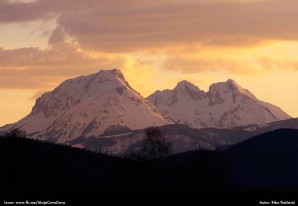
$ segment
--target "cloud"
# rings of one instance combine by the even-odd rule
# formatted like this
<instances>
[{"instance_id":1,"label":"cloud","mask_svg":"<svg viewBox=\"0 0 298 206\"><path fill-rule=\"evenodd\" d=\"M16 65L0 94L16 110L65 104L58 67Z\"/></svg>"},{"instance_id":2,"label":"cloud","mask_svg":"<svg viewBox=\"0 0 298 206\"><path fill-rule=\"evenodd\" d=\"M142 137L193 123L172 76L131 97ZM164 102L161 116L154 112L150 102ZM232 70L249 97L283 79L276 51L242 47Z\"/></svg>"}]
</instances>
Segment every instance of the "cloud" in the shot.
<instances>
[{"instance_id":1,"label":"cloud","mask_svg":"<svg viewBox=\"0 0 298 206\"><path fill-rule=\"evenodd\" d=\"M119 67L127 70L131 80L136 70L149 71L147 81L153 76L152 72L155 68L182 72L186 74L208 71L220 71L224 70L234 74L254 74L284 67L294 70L297 66L296 62L274 59L276 55L271 58L263 57L250 52L251 57L234 55L233 59L224 53L224 48L237 48L227 53L240 52L237 49L279 40L298 40L298 30L295 22L298 17L298 0L263 0L255 1L245 0L241 1L227 0L175 0L145 1L129 0L124 1L108 0L39 0L25 3L20 1L0 1L0 24L11 23L21 23L52 18L56 19L57 26L49 36L47 49L32 48L6 49L0 48L0 76L2 81L0 88L25 88L46 89L69 77L95 72L99 69ZM128 56L133 57L133 53L143 53L144 58L150 50L161 54L165 51L164 58L155 57L151 59L145 59L127 67ZM129 61L137 61L137 57L135 57ZM207 48L207 52L201 51Z\"/></svg>"},{"instance_id":2,"label":"cloud","mask_svg":"<svg viewBox=\"0 0 298 206\"><path fill-rule=\"evenodd\" d=\"M190 46L194 43L213 46L245 46L254 45L267 40L298 40L298 31L296 19L298 18L298 1L292 0L228 1L222 0L213 1L207 0L187 0L181 1L175 0L145 1L129 0L125 1L107 0L39 0L31 3L2 3L0 7L0 22L6 23L11 22L22 22L45 18L58 17L57 23L59 29L63 29L67 34L79 42L82 47L98 51L121 52L130 52L154 47L159 48L186 44ZM57 38L58 30L52 34Z\"/></svg>"},{"instance_id":3,"label":"cloud","mask_svg":"<svg viewBox=\"0 0 298 206\"><path fill-rule=\"evenodd\" d=\"M117 67L121 68L125 61L122 57L110 57L103 54L97 54L96 56L81 49L74 43L63 42L59 33L57 38L51 40L53 44L49 49L43 50L36 48L28 48L12 49L12 50L0 48L0 79L1 77L0 88L10 89L14 88L23 89L47 89L52 88L65 79L73 77L96 72L100 69ZM58 31L54 31L58 33L60 32Z\"/></svg>"},{"instance_id":4,"label":"cloud","mask_svg":"<svg viewBox=\"0 0 298 206\"><path fill-rule=\"evenodd\" d=\"M50 44L48 45L55 46L58 44L64 43L66 39L66 35L62 28L61 27L57 27L53 32L50 37L48 43Z\"/></svg>"},{"instance_id":5,"label":"cloud","mask_svg":"<svg viewBox=\"0 0 298 206\"><path fill-rule=\"evenodd\" d=\"M255 56L253 61L242 57L235 59L227 57L228 58L213 57L190 57L186 55L181 55L177 56L174 55L167 58L164 62L162 68L169 71L179 71L185 74L208 72L226 71L231 74L250 75L267 74L274 71L298 71L298 61L294 60L279 58L275 56L269 57Z\"/></svg>"},{"instance_id":6,"label":"cloud","mask_svg":"<svg viewBox=\"0 0 298 206\"><path fill-rule=\"evenodd\" d=\"M104 56L104 54L100 57L92 58L88 53L80 52L80 49L73 48L66 45L67 46L46 50L41 50L37 48L25 48L9 50L4 49L0 47L0 57L1 61L0 63L0 67L7 69L1 70L2 75L11 67L18 67L20 74L24 68L27 72L32 68L32 73L29 75L34 75L35 70L35 68L43 68L42 72L46 72L49 67L51 73L47 73L47 75L55 75L59 73L62 74L68 71L59 71L59 69L84 68L88 68L97 67L113 61L117 62L119 59L112 60ZM119 63L116 64L119 65Z\"/></svg>"},{"instance_id":7,"label":"cloud","mask_svg":"<svg viewBox=\"0 0 298 206\"><path fill-rule=\"evenodd\" d=\"M227 71L234 74L250 74L250 75L254 74L258 71L258 67L253 67L256 66L249 63L250 62L245 62L245 60L234 60L225 58L198 58L190 57L192 58L186 57L181 56L179 57L170 57L166 59L163 65L163 68L167 70L176 71L180 71L184 73L191 73L208 72L223 71L221 70Z\"/></svg>"},{"instance_id":8,"label":"cloud","mask_svg":"<svg viewBox=\"0 0 298 206\"><path fill-rule=\"evenodd\" d=\"M282 68L284 69L282 70L294 71L298 71L298 60L291 60L279 59L265 58L261 58L257 60L258 64L262 65L261 66L261 67L272 70L279 70Z\"/></svg>"}]
</instances>

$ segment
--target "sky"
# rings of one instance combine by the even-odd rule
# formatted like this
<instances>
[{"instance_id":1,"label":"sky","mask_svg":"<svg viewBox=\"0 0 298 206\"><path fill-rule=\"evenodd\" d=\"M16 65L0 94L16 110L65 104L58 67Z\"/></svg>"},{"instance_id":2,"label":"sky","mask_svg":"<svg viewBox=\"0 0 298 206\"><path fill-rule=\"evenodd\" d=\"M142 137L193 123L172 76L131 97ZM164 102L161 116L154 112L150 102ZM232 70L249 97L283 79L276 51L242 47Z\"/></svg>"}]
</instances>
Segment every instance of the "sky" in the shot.
<instances>
[{"instance_id":1,"label":"sky","mask_svg":"<svg viewBox=\"0 0 298 206\"><path fill-rule=\"evenodd\" d=\"M29 114L36 100L42 93L52 90L68 78L94 73L100 70L117 68L121 70L129 83L145 97L157 90L172 89L180 80L188 80L207 92L212 83L233 79L241 86L251 91L257 98L278 106L293 117L298 117L298 29L297 25L298 13L298 0L292 0L141 0L0 0L0 126L17 121Z\"/></svg>"}]
</instances>

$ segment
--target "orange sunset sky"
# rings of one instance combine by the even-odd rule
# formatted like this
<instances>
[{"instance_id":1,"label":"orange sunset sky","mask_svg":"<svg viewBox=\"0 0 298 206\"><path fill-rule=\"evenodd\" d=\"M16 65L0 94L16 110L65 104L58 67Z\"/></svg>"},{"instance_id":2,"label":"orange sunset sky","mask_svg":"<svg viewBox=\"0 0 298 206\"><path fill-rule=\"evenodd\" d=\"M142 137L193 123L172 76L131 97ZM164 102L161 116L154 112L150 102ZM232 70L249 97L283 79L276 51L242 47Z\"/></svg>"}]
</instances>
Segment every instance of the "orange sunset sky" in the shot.
<instances>
[{"instance_id":1,"label":"orange sunset sky","mask_svg":"<svg viewBox=\"0 0 298 206\"><path fill-rule=\"evenodd\" d=\"M17 121L29 113L37 98L44 92L52 90L63 81L69 78L94 73L101 69L119 68L124 74L130 85L146 97L156 90L171 89L181 80L188 80L207 91L210 84L231 78L243 87L248 89L260 99L275 104L294 117L298 117L298 15L298 0L292 0L118 0L0 0L0 126Z\"/></svg>"}]
</instances>

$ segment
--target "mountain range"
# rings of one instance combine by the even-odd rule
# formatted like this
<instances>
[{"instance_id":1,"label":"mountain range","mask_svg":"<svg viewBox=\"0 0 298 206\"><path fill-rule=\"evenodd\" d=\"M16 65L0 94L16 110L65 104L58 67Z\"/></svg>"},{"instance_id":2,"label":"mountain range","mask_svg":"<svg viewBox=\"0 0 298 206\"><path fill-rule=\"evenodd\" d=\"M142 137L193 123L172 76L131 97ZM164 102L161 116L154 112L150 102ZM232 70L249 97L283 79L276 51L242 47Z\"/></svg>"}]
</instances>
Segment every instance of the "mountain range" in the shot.
<instances>
[{"instance_id":1,"label":"mountain range","mask_svg":"<svg viewBox=\"0 0 298 206\"><path fill-rule=\"evenodd\" d=\"M173 90L157 91L145 98L132 88L118 69L111 70L101 70L97 73L66 80L51 92L44 93L41 97L37 99L31 113L19 121L2 127L0 131L7 131L18 128L25 131L31 138L69 144L73 146L91 149L105 148L115 154L122 154L132 150L139 144L143 137L142 129L153 126L162 127L167 135L171 133L171 137L176 143L175 153L201 148L214 149L222 146L236 143L244 138L235 139L235 135L229 140L223 138L223 133L218 134L218 131L224 131L238 127L243 127L241 131L254 130L258 127L262 127L271 122L286 120L292 118L276 106L259 100L250 92L240 86L233 80L212 84L207 92L187 81L180 81ZM208 127L208 132L197 131ZM244 135L245 138L252 135ZM176 131L175 135L172 131Z\"/></svg>"}]
</instances>

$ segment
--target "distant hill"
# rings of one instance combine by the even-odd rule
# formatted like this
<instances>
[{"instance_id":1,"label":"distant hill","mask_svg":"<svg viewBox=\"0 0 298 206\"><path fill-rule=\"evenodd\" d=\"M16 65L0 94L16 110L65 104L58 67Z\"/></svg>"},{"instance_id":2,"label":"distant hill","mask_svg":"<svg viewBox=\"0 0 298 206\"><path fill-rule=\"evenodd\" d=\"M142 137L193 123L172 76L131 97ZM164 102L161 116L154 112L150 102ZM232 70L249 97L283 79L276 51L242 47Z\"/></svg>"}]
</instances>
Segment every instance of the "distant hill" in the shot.
<instances>
[{"instance_id":1,"label":"distant hill","mask_svg":"<svg viewBox=\"0 0 298 206\"><path fill-rule=\"evenodd\" d=\"M159 128L164 135L173 143L173 154L203 149L214 150L224 150L253 137L264 133L283 128L298 129L298 119L290 119L271 123L261 126L254 125L242 127L237 127L229 129L207 128L198 129L189 127L184 125L176 124L165 125L160 127ZM107 132L99 136L93 136L88 138L82 137L66 142L66 143L75 147L84 148L91 150L97 151L99 150L105 153L121 156L125 156L137 150L145 135L143 130L137 130L131 131L126 128L111 127Z\"/></svg>"},{"instance_id":2,"label":"distant hill","mask_svg":"<svg viewBox=\"0 0 298 206\"><path fill-rule=\"evenodd\" d=\"M298 187L298 130L290 129L281 129L262 134L245 141L225 151L225 153L228 157L231 170L231 176L234 183L243 189L254 190L256 189L261 190L293 190L297 191Z\"/></svg>"}]
</instances>

